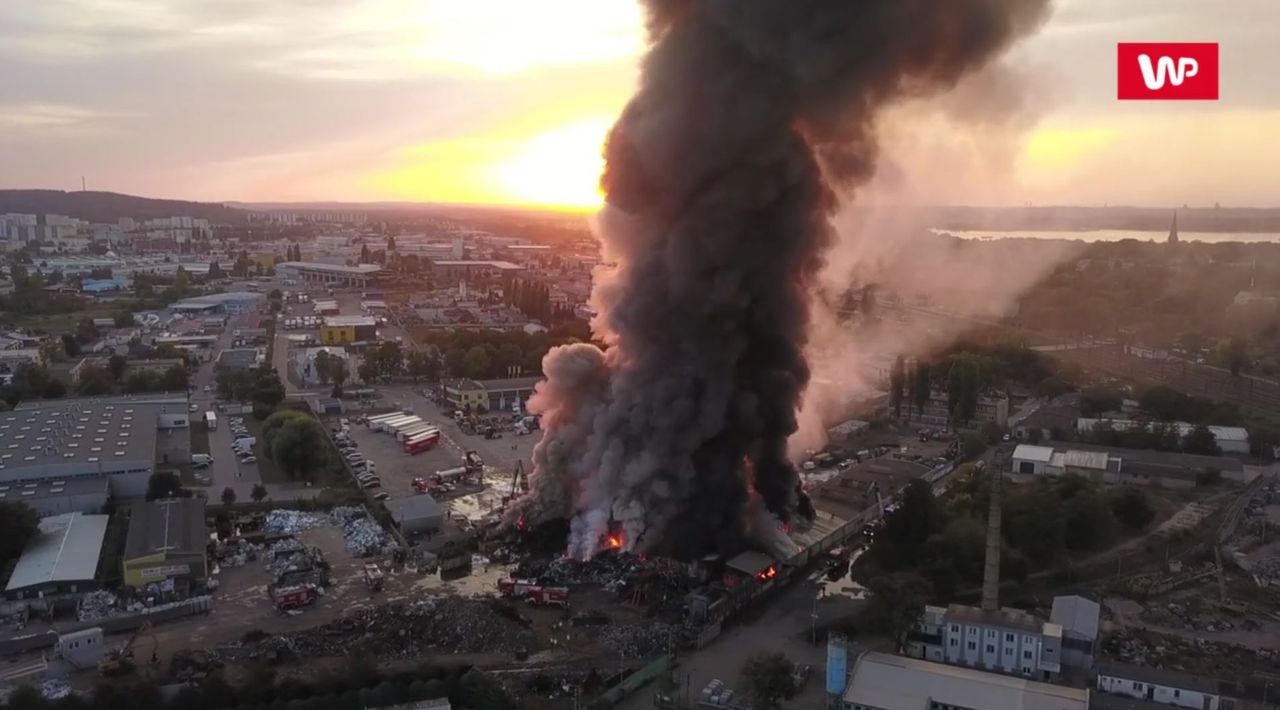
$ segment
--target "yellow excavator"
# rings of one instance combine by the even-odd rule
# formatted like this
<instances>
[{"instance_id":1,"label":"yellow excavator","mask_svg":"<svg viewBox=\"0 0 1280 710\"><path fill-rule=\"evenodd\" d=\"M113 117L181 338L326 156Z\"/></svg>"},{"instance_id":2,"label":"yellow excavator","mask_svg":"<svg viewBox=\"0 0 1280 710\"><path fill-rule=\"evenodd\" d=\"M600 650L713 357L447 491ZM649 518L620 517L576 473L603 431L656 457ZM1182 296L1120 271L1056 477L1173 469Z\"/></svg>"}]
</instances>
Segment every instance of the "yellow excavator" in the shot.
<instances>
[{"instance_id":1,"label":"yellow excavator","mask_svg":"<svg viewBox=\"0 0 1280 710\"><path fill-rule=\"evenodd\" d=\"M150 664L154 666L159 664L158 649L158 641L151 631L152 625L148 620L138 628L119 649L108 651L103 659L98 665L98 672L100 676L111 678L127 675L137 670L134 654L134 647L140 636L150 636L153 643Z\"/></svg>"}]
</instances>

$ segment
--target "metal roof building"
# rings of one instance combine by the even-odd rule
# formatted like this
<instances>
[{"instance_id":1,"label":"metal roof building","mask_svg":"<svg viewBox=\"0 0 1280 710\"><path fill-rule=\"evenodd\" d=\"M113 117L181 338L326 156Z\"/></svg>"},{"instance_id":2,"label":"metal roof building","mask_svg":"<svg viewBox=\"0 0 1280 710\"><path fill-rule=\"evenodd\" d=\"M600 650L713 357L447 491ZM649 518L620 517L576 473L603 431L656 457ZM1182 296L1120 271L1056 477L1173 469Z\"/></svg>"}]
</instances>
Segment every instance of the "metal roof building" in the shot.
<instances>
[{"instance_id":1,"label":"metal roof building","mask_svg":"<svg viewBox=\"0 0 1280 710\"><path fill-rule=\"evenodd\" d=\"M70 593L86 591L93 585L109 518L107 515L84 515L77 512L44 518L40 523L40 532L26 548L17 563L5 589L6 596L14 599L54 593Z\"/></svg>"},{"instance_id":2,"label":"metal roof building","mask_svg":"<svg viewBox=\"0 0 1280 710\"><path fill-rule=\"evenodd\" d=\"M157 461L181 462L189 460L190 449L188 400L184 393L117 397L43 400L22 403L12 411L0 413L0 485L14 486L39 481L68 481L80 478L107 478L113 494L125 497L141 497L145 495L147 479L155 470Z\"/></svg>"},{"instance_id":3,"label":"metal roof building","mask_svg":"<svg viewBox=\"0 0 1280 710\"><path fill-rule=\"evenodd\" d=\"M173 578L202 579L207 576L206 542L207 532L204 501L194 498L181 498L136 504L132 507L122 563L125 585L139 587Z\"/></svg>"},{"instance_id":4,"label":"metal roof building","mask_svg":"<svg viewBox=\"0 0 1280 710\"><path fill-rule=\"evenodd\" d=\"M1086 710L1089 705L1089 690L1054 685L1017 677L876 652L866 652L856 662L843 697L843 707L849 710L902 710L946 707L988 710Z\"/></svg>"},{"instance_id":5,"label":"metal roof building","mask_svg":"<svg viewBox=\"0 0 1280 710\"><path fill-rule=\"evenodd\" d=\"M411 534L425 532L433 532L441 526L444 518L444 511L441 505L429 494L419 494L411 496L389 499L383 503L395 522L405 534Z\"/></svg>"}]
</instances>

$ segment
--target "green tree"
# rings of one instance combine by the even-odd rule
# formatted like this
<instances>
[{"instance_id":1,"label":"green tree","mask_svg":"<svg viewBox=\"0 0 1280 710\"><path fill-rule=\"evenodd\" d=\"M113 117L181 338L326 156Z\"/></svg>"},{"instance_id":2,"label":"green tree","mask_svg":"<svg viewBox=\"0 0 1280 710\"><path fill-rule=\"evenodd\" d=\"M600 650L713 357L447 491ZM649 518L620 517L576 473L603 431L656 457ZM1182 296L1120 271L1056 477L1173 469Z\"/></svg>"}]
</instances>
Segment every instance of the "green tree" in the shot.
<instances>
[{"instance_id":1,"label":"green tree","mask_svg":"<svg viewBox=\"0 0 1280 710\"><path fill-rule=\"evenodd\" d=\"M146 497L147 501L177 497L184 488L178 475L172 472L163 471L154 473L149 477Z\"/></svg>"},{"instance_id":2,"label":"green tree","mask_svg":"<svg viewBox=\"0 0 1280 710\"><path fill-rule=\"evenodd\" d=\"M237 495L232 487L228 486L223 491L221 495L221 499L224 505L229 507L236 502Z\"/></svg>"},{"instance_id":3,"label":"green tree","mask_svg":"<svg viewBox=\"0 0 1280 710\"><path fill-rule=\"evenodd\" d=\"M189 374L185 366L181 364L175 364L163 372L159 380L159 388L166 391L182 391L187 389L189 385Z\"/></svg>"},{"instance_id":4,"label":"green tree","mask_svg":"<svg viewBox=\"0 0 1280 710\"><path fill-rule=\"evenodd\" d=\"M259 503L268 497L268 492L264 485L260 483L255 483L251 491L251 498L255 503Z\"/></svg>"},{"instance_id":5,"label":"green tree","mask_svg":"<svg viewBox=\"0 0 1280 710\"><path fill-rule=\"evenodd\" d=\"M1082 414L1087 417L1097 417L1107 412L1119 410L1122 405L1123 393L1117 390L1101 388L1092 388L1084 390L1081 394L1081 406Z\"/></svg>"},{"instance_id":6,"label":"green tree","mask_svg":"<svg viewBox=\"0 0 1280 710\"><path fill-rule=\"evenodd\" d=\"M0 502L0 568L8 561L18 558L27 545L39 533L39 515L31 508L22 502Z\"/></svg>"},{"instance_id":7,"label":"green tree","mask_svg":"<svg viewBox=\"0 0 1280 710\"><path fill-rule=\"evenodd\" d=\"M305 413L294 411L279 411L268 417L263 426L263 450L281 469L290 479L312 481L316 475L329 461L329 451L326 433L318 421Z\"/></svg>"},{"instance_id":8,"label":"green tree","mask_svg":"<svg viewBox=\"0 0 1280 710\"><path fill-rule=\"evenodd\" d=\"M868 590L873 596L867 612L868 617L877 621L893 640L896 652L903 649L909 632L918 622L923 612L930 586L917 574L891 574L878 576L868 581Z\"/></svg>"},{"instance_id":9,"label":"green tree","mask_svg":"<svg viewBox=\"0 0 1280 710\"><path fill-rule=\"evenodd\" d=\"M119 328L127 328L134 325L134 319L132 311L125 309L116 313L113 318L115 326Z\"/></svg>"},{"instance_id":10,"label":"green tree","mask_svg":"<svg viewBox=\"0 0 1280 710\"><path fill-rule=\"evenodd\" d=\"M1186 453L1215 456L1222 452L1216 440L1216 435L1206 426L1202 424L1196 424L1183 438L1183 448Z\"/></svg>"},{"instance_id":11,"label":"green tree","mask_svg":"<svg viewBox=\"0 0 1280 710\"><path fill-rule=\"evenodd\" d=\"M120 382L124 376L127 366L127 359L123 355L115 354L108 359L108 366L112 379L116 382Z\"/></svg>"},{"instance_id":12,"label":"green tree","mask_svg":"<svg viewBox=\"0 0 1280 710\"><path fill-rule=\"evenodd\" d=\"M286 392L278 374L274 369L264 368L256 372L256 376L251 393L251 397L256 410L268 412L274 410L285 397Z\"/></svg>"},{"instance_id":13,"label":"green tree","mask_svg":"<svg viewBox=\"0 0 1280 710\"><path fill-rule=\"evenodd\" d=\"M433 353L423 350L417 350L408 355L406 367L408 374L412 377L415 384L421 379L425 379L429 382L438 381L440 376L440 363Z\"/></svg>"},{"instance_id":14,"label":"green tree","mask_svg":"<svg viewBox=\"0 0 1280 710\"><path fill-rule=\"evenodd\" d=\"M1143 530L1154 521L1156 514L1145 494L1135 488L1129 487L1124 487L1112 492L1110 504L1113 515L1123 528L1130 531L1136 531Z\"/></svg>"},{"instance_id":15,"label":"green tree","mask_svg":"<svg viewBox=\"0 0 1280 710\"><path fill-rule=\"evenodd\" d=\"M757 708L777 708L781 700L793 693L793 664L780 652L760 651L746 658L740 673L743 692Z\"/></svg>"},{"instance_id":16,"label":"green tree","mask_svg":"<svg viewBox=\"0 0 1280 710\"><path fill-rule=\"evenodd\" d=\"M461 377L465 376L465 362L468 352L464 347L450 347L445 354L445 363L450 376L455 377Z\"/></svg>"},{"instance_id":17,"label":"green tree","mask_svg":"<svg viewBox=\"0 0 1280 710\"><path fill-rule=\"evenodd\" d=\"M480 710L509 710L515 706L502 687L495 679L476 668L471 668L458 679L456 694L456 700L460 706ZM454 700L454 693L449 696Z\"/></svg>"},{"instance_id":18,"label":"green tree","mask_svg":"<svg viewBox=\"0 0 1280 710\"><path fill-rule=\"evenodd\" d=\"M463 370L466 377L477 379L482 379L488 375L491 362L488 354L483 346L477 345L468 350L463 362Z\"/></svg>"},{"instance_id":19,"label":"green tree","mask_svg":"<svg viewBox=\"0 0 1280 710\"><path fill-rule=\"evenodd\" d=\"M80 367L78 380L76 388L77 393L82 396L96 396L110 393L112 385L112 379L109 373L103 368L90 364L86 364Z\"/></svg>"}]
</instances>

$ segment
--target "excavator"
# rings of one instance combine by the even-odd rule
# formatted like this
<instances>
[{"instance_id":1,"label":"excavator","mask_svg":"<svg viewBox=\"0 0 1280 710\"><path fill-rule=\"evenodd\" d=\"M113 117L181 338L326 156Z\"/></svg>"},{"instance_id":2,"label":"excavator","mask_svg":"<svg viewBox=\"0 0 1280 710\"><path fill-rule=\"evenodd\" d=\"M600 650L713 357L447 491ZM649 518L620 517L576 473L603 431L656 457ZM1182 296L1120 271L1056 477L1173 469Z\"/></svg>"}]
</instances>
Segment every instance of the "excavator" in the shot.
<instances>
[{"instance_id":1,"label":"excavator","mask_svg":"<svg viewBox=\"0 0 1280 710\"><path fill-rule=\"evenodd\" d=\"M140 626L127 640L120 648L109 651L98 665L98 672L100 676L111 678L127 675L135 671L134 647L140 636L150 636L153 645L150 661L151 666L159 666L158 647L158 642L152 631L152 623L148 621Z\"/></svg>"}]
</instances>

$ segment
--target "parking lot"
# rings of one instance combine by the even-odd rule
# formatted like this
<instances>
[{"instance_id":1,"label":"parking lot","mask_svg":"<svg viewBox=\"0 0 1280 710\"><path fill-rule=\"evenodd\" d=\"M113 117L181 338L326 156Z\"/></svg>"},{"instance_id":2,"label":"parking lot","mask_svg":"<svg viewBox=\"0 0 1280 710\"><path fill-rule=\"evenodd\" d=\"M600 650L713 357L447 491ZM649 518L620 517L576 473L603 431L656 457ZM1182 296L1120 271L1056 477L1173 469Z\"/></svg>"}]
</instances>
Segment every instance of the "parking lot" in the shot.
<instances>
[{"instance_id":1,"label":"parking lot","mask_svg":"<svg viewBox=\"0 0 1280 710\"><path fill-rule=\"evenodd\" d=\"M463 450L455 443L443 437L433 448L415 455L410 455L403 450L403 443L390 433L377 432L351 417L348 427L348 435L359 453L368 461L373 462L373 470L377 477L382 491L394 498L416 495L412 481L419 476L428 479L439 471L456 468L462 465ZM340 419L335 417L325 422L331 427L338 426Z\"/></svg>"}]
</instances>

